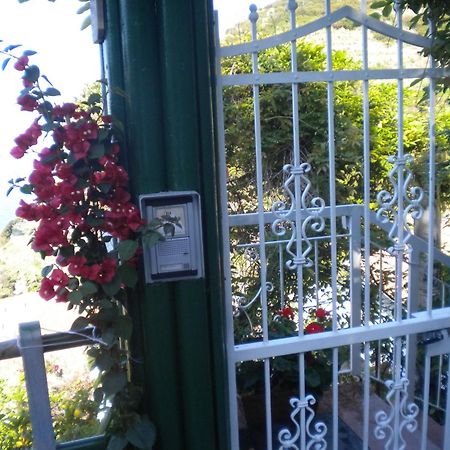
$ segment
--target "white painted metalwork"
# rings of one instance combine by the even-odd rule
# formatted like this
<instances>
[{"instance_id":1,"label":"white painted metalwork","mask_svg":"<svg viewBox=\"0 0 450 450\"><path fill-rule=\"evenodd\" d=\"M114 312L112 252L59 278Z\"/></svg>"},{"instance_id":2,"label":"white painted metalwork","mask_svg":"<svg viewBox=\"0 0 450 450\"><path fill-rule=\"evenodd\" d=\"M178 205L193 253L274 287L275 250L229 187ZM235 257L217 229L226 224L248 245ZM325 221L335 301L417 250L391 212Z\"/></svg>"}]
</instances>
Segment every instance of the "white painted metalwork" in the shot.
<instances>
[{"instance_id":1,"label":"white painted metalwork","mask_svg":"<svg viewBox=\"0 0 450 450\"><path fill-rule=\"evenodd\" d=\"M384 411L378 411L375 416L375 421L377 425L374 430L375 436L380 440L388 439L384 448L389 449L402 450L406 448L406 443L402 433L404 429L410 432L414 432L417 428L417 422L416 418L419 412L418 406L413 403L407 403L408 395L407 391L408 379L403 377L397 382L390 380L385 383L388 389L388 393L386 399L390 407L389 414Z\"/></svg>"},{"instance_id":2,"label":"white painted metalwork","mask_svg":"<svg viewBox=\"0 0 450 450\"><path fill-rule=\"evenodd\" d=\"M317 402L313 395L306 395L304 402L297 398L290 399L290 404L293 410L289 417L295 426L295 432L293 435L288 428L284 428L278 432L278 440L281 445L278 450L287 449L292 449L299 450L298 444L301 434L305 434L310 439L306 447L307 450L311 449L318 450L326 449L327 445L324 438L327 432L327 426L322 422L316 422L314 425L314 434L310 429L315 413L311 406ZM307 411L308 417L306 423L306 433L301 429L300 424L296 417L303 410Z\"/></svg>"},{"instance_id":3,"label":"white painted metalwork","mask_svg":"<svg viewBox=\"0 0 450 450\"><path fill-rule=\"evenodd\" d=\"M238 404L245 402L247 393L240 385L246 367L254 370L244 382L262 376L260 409L263 413L258 433L264 449L345 449L339 439L339 425L346 420L343 390L349 378L356 379L361 405L359 428L354 430L364 450L377 445L389 450L407 449L412 439L420 443L422 450L436 448L429 444L430 408L440 411L443 421L443 443L450 445L450 395L446 395L447 385L442 381L449 370L446 328L450 328L450 287L447 279L439 277L435 267L450 267L450 257L434 247L434 198L436 190L436 117L435 80L450 75L450 69L437 68L432 61L424 68L409 68L404 66L404 44L428 49L432 40L404 30L399 5L394 26L368 16L366 1L361 0L360 12L348 6L332 11L331 0L324 0L324 16L302 26L296 25L297 1L287 0L288 31L258 40L259 14L255 5L250 5L248 42L221 48L217 38L216 57L218 138L221 148L220 160L224 247L229 393L232 450L242 450L243 424L238 421ZM340 157L336 143L336 85L341 82L357 82L362 94L361 153L361 191L358 200L350 204L338 204L336 161ZM256 199L234 205L236 192L228 196L234 175L228 177L226 121L234 119L224 116L224 93L243 88L252 102L254 162L240 169ZM387 160L392 166L382 190L375 193L371 185L371 119L370 88L380 80L396 82L397 149ZM428 186L419 186L414 175L414 160L404 149L405 80L419 77L429 81L429 164ZM302 145L306 125L301 108L301 85L323 83L326 101L327 133L322 144L328 153L325 171L309 160ZM290 147L280 167L266 167L264 90L285 87L287 96L285 120L290 123ZM361 67L336 71L333 64L334 25L345 19L361 27ZM300 57L297 51L300 39L322 30L326 37L323 52L326 63L322 71L299 70ZM395 40L397 48L397 65L388 69L369 69L369 30ZM320 407L322 399L311 387L311 371L321 360L330 402L326 423ZM281 419L277 417L278 377L288 371L297 377L284 404L289 409ZM284 71L268 70L261 67L266 51L276 47L289 54L290 62ZM414 225L426 212L430 218L427 241L414 234ZM250 63L247 70L222 73L223 62L233 58ZM328 192L317 192L315 181L319 175L328 177ZM317 333L311 332L311 322L315 324ZM326 329L317 328L320 323L326 323ZM270 179L271 170L277 173Z\"/></svg>"},{"instance_id":4,"label":"white painted metalwork","mask_svg":"<svg viewBox=\"0 0 450 450\"><path fill-rule=\"evenodd\" d=\"M292 257L286 263L286 267L293 270L301 266L310 267L314 264L308 255L312 249L311 239L308 235L308 229L310 228L315 232L322 232L325 227L325 223L324 219L321 215L325 207L325 201L320 197L313 197L308 201L311 188L311 182L305 175L312 169L309 163L303 163L297 166L285 165L282 170L289 176L282 186L290 200L290 205L287 210L285 201L276 200L272 205L272 211L276 217L272 224L272 230L276 236L285 236L288 227L291 231L291 235L286 247L286 251ZM297 254L293 251L294 244L302 242L307 246L304 250L300 247L296 246ZM307 211L307 217L302 221L302 211ZM302 223L298 235L297 232L296 223ZM295 218L295 221L290 218L296 210L298 214ZM296 207L296 199L299 199L300 207ZM295 185L295 194L292 190L291 185ZM300 234L301 239L297 239Z\"/></svg>"}]
</instances>

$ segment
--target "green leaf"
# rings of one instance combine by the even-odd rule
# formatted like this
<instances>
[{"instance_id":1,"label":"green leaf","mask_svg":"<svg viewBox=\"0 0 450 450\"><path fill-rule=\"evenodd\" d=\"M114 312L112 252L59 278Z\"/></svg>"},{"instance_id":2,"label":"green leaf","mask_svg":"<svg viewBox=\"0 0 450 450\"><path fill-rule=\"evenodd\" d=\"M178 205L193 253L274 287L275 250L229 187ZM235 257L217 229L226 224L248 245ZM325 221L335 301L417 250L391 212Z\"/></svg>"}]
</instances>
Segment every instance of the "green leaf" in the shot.
<instances>
[{"instance_id":1,"label":"green leaf","mask_svg":"<svg viewBox=\"0 0 450 450\"><path fill-rule=\"evenodd\" d=\"M7 58L3 60L2 65L2 70L6 70L4 69L8 66L7 65L11 59L12 58Z\"/></svg>"},{"instance_id":2,"label":"green leaf","mask_svg":"<svg viewBox=\"0 0 450 450\"><path fill-rule=\"evenodd\" d=\"M53 268L53 265L47 265L42 269L41 274L42 277L47 277L47 275L49 275Z\"/></svg>"},{"instance_id":3,"label":"green leaf","mask_svg":"<svg viewBox=\"0 0 450 450\"><path fill-rule=\"evenodd\" d=\"M49 96L57 96L61 95L60 91L57 89L53 87L50 87L45 90L44 95Z\"/></svg>"},{"instance_id":4,"label":"green leaf","mask_svg":"<svg viewBox=\"0 0 450 450\"><path fill-rule=\"evenodd\" d=\"M85 220L88 225L92 227L96 227L102 225L104 222L104 218L100 217L97 217L92 215L88 215Z\"/></svg>"},{"instance_id":5,"label":"green leaf","mask_svg":"<svg viewBox=\"0 0 450 450\"><path fill-rule=\"evenodd\" d=\"M66 258L70 257L74 255L74 247L70 245L70 246L61 247L58 252L58 256L59 255L63 257Z\"/></svg>"},{"instance_id":6,"label":"green leaf","mask_svg":"<svg viewBox=\"0 0 450 450\"><path fill-rule=\"evenodd\" d=\"M102 331L102 335L101 336L102 340L107 346L111 346L117 342L118 337L114 330L109 328L105 331Z\"/></svg>"},{"instance_id":7,"label":"green leaf","mask_svg":"<svg viewBox=\"0 0 450 450\"><path fill-rule=\"evenodd\" d=\"M93 393L93 398L96 403L101 403L103 400L104 396L104 392L102 388L96 388Z\"/></svg>"},{"instance_id":8,"label":"green leaf","mask_svg":"<svg viewBox=\"0 0 450 450\"><path fill-rule=\"evenodd\" d=\"M109 137L110 131L107 129L103 128L99 130L98 134L97 139L99 142L103 142L105 140Z\"/></svg>"},{"instance_id":9,"label":"green leaf","mask_svg":"<svg viewBox=\"0 0 450 450\"><path fill-rule=\"evenodd\" d=\"M116 327L117 334L120 338L128 340L131 336L132 332L132 322L129 316L119 316L116 321L115 324L115 329Z\"/></svg>"},{"instance_id":10,"label":"green leaf","mask_svg":"<svg viewBox=\"0 0 450 450\"><path fill-rule=\"evenodd\" d=\"M123 283L128 287L133 288L136 284L138 280L138 276L137 271L135 267L130 265L131 264L123 264L119 266L118 271L120 277Z\"/></svg>"},{"instance_id":11,"label":"green leaf","mask_svg":"<svg viewBox=\"0 0 450 450\"><path fill-rule=\"evenodd\" d=\"M81 14L85 12L86 11L90 10L90 4L91 3L87 2L81 6L76 12L77 14Z\"/></svg>"},{"instance_id":12,"label":"green leaf","mask_svg":"<svg viewBox=\"0 0 450 450\"><path fill-rule=\"evenodd\" d=\"M131 444L140 449L145 450L151 450L155 444L156 436L156 429L153 423L151 423L147 416L142 416L140 421L134 423L127 431L125 435L127 439Z\"/></svg>"},{"instance_id":13,"label":"green leaf","mask_svg":"<svg viewBox=\"0 0 450 450\"><path fill-rule=\"evenodd\" d=\"M85 29L91 25L91 17L89 14L83 21L80 27L80 30L84 30Z\"/></svg>"},{"instance_id":14,"label":"green leaf","mask_svg":"<svg viewBox=\"0 0 450 450\"><path fill-rule=\"evenodd\" d=\"M101 183L97 185L97 186L101 192L105 194L109 192L111 189L112 185L109 183Z\"/></svg>"},{"instance_id":15,"label":"green leaf","mask_svg":"<svg viewBox=\"0 0 450 450\"><path fill-rule=\"evenodd\" d=\"M87 318L83 317L80 316L79 318L78 316L72 324L70 329L73 330L81 330L89 326L89 321Z\"/></svg>"},{"instance_id":16,"label":"green leaf","mask_svg":"<svg viewBox=\"0 0 450 450\"><path fill-rule=\"evenodd\" d=\"M316 370L311 367L307 367L305 373L305 379L307 384L311 387L315 388L321 385L321 379L319 374Z\"/></svg>"},{"instance_id":17,"label":"green leaf","mask_svg":"<svg viewBox=\"0 0 450 450\"><path fill-rule=\"evenodd\" d=\"M40 74L40 71L38 67L34 65L27 67L24 73L24 77L30 82L32 83L36 82L39 78Z\"/></svg>"},{"instance_id":18,"label":"green leaf","mask_svg":"<svg viewBox=\"0 0 450 450\"><path fill-rule=\"evenodd\" d=\"M385 7L389 0L378 0L380 1L376 1L372 3L371 3L370 7L373 9L382 8L380 7Z\"/></svg>"},{"instance_id":19,"label":"green leaf","mask_svg":"<svg viewBox=\"0 0 450 450\"><path fill-rule=\"evenodd\" d=\"M110 439L106 450L122 450L127 446L128 442L128 441L125 437L118 435L112 435Z\"/></svg>"},{"instance_id":20,"label":"green leaf","mask_svg":"<svg viewBox=\"0 0 450 450\"><path fill-rule=\"evenodd\" d=\"M388 3L390 4L386 4L382 11L382 15L385 17L389 17L392 11L392 4Z\"/></svg>"},{"instance_id":21,"label":"green leaf","mask_svg":"<svg viewBox=\"0 0 450 450\"><path fill-rule=\"evenodd\" d=\"M33 185L29 184L27 184L20 187L20 191L25 194L31 194L33 191Z\"/></svg>"},{"instance_id":22,"label":"green leaf","mask_svg":"<svg viewBox=\"0 0 450 450\"><path fill-rule=\"evenodd\" d=\"M410 88L411 87L423 81L423 78L416 78L418 79L414 79L410 84Z\"/></svg>"},{"instance_id":23,"label":"green leaf","mask_svg":"<svg viewBox=\"0 0 450 450\"><path fill-rule=\"evenodd\" d=\"M374 18L378 20L380 20L381 16L381 14L377 12L374 12L369 15L369 16Z\"/></svg>"},{"instance_id":24,"label":"green leaf","mask_svg":"<svg viewBox=\"0 0 450 450\"><path fill-rule=\"evenodd\" d=\"M101 371L106 371L110 370L113 366L115 362L115 359L109 354L103 351L103 352L98 355L95 359L95 366Z\"/></svg>"},{"instance_id":25,"label":"green leaf","mask_svg":"<svg viewBox=\"0 0 450 450\"><path fill-rule=\"evenodd\" d=\"M58 128L59 125L60 124L49 121L51 122L46 122L41 128L45 133L50 132L57 128ZM54 158L57 156L51 156Z\"/></svg>"},{"instance_id":26,"label":"green leaf","mask_svg":"<svg viewBox=\"0 0 450 450\"><path fill-rule=\"evenodd\" d=\"M113 280L109 283L103 284L102 287L103 290L108 296L113 297L120 290L121 282L120 277L116 275Z\"/></svg>"},{"instance_id":27,"label":"green leaf","mask_svg":"<svg viewBox=\"0 0 450 450\"><path fill-rule=\"evenodd\" d=\"M42 75L42 77L49 85L53 86L53 85L49 79L46 75Z\"/></svg>"},{"instance_id":28,"label":"green leaf","mask_svg":"<svg viewBox=\"0 0 450 450\"><path fill-rule=\"evenodd\" d=\"M68 289L72 290L77 289L80 284L77 278L73 277L74 278L70 278L68 283L67 284Z\"/></svg>"},{"instance_id":29,"label":"green leaf","mask_svg":"<svg viewBox=\"0 0 450 450\"><path fill-rule=\"evenodd\" d=\"M105 145L102 143L96 143L92 145L91 146L89 152L89 158L92 159L97 159L103 157L105 154Z\"/></svg>"},{"instance_id":30,"label":"green leaf","mask_svg":"<svg viewBox=\"0 0 450 450\"><path fill-rule=\"evenodd\" d=\"M112 371L106 373L102 378L102 386L107 397L114 395L123 389L126 385L128 381L127 378L126 372L122 371Z\"/></svg>"},{"instance_id":31,"label":"green leaf","mask_svg":"<svg viewBox=\"0 0 450 450\"><path fill-rule=\"evenodd\" d=\"M13 44L11 45L9 45L6 47L4 49L5 52L8 52L15 49L22 46L20 45L22 44L16 44L18 45Z\"/></svg>"},{"instance_id":32,"label":"green leaf","mask_svg":"<svg viewBox=\"0 0 450 450\"><path fill-rule=\"evenodd\" d=\"M170 235L173 237L175 233L175 225L171 223L165 223L163 226L164 235L166 236Z\"/></svg>"},{"instance_id":33,"label":"green leaf","mask_svg":"<svg viewBox=\"0 0 450 450\"><path fill-rule=\"evenodd\" d=\"M83 295L81 291L77 290L70 292L68 296L68 301L73 304L78 305L80 304L82 299L83 299Z\"/></svg>"},{"instance_id":34,"label":"green leaf","mask_svg":"<svg viewBox=\"0 0 450 450\"><path fill-rule=\"evenodd\" d=\"M97 93L94 93L90 94L87 101L89 105L94 105L101 102L101 95Z\"/></svg>"},{"instance_id":35,"label":"green leaf","mask_svg":"<svg viewBox=\"0 0 450 450\"><path fill-rule=\"evenodd\" d=\"M139 246L138 242L134 240L124 240L119 242L118 246L118 250L119 256L122 261L127 261L132 258L135 254Z\"/></svg>"},{"instance_id":36,"label":"green leaf","mask_svg":"<svg viewBox=\"0 0 450 450\"><path fill-rule=\"evenodd\" d=\"M143 243L146 245L150 247L156 244L160 241L164 239L163 237L159 232L150 230L150 231L143 236Z\"/></svg>"},{"instance_id":37,"label":"green leaf","mask_svg":"<svg viewBox=\"0 0 450 450\"><path fill-rule=\"evenodd\" d=\"M86 281L81 285L80 290L84 296L82 297L86 297L90 296L98 291L98 288L97 284L91 281Z\"/></svg>"}]
</instances>

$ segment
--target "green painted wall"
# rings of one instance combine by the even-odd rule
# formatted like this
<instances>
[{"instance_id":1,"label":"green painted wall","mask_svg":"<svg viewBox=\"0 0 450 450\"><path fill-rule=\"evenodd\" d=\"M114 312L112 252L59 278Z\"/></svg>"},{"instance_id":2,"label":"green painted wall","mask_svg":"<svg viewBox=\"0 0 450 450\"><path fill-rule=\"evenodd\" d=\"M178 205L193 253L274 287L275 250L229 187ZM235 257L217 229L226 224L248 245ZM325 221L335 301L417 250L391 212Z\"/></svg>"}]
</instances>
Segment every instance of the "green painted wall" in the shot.
<instances>
[{"instance_id":1,"label":"green painted wall","mask_svg":"<svg viewBox=\"0 0 450 450\"><path fill-rule=\"evenodd\" d=\"M142 405L158 428L157 450L224 450L229 448L227 426L224 331L220 245L219 213L216 186L216 150L213 121L212 6L208 0L106 0L106 40L103 46L106 72L109 82L111 112L124 122L126 132L125 161L130 175L132 192L135 198L140 194L171 190L194 190L200 193L202 201L206 279L148 285L141 281L129 304L135 323L135 331L132 346L134 380L146 387Z\"/></svg>"}]
</instances>

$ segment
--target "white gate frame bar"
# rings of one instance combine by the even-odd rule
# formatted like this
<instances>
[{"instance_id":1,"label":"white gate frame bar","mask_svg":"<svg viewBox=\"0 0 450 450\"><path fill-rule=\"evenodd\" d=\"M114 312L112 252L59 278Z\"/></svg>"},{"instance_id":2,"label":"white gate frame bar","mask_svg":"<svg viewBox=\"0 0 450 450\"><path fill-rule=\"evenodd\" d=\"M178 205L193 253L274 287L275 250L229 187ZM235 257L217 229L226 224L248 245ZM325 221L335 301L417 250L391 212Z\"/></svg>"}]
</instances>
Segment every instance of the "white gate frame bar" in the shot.
<instances>
[{"instance_id":1,"label":"white gate frame bar","mask_svg":"<svg viewBox=\"0 0 450 450\"><path fill-rule=\"evenodd\" d=\"M231 286L232 278L230 260L228 256L230 251L229 240L229 229L230 227L228 209L227 172L225 153L225 147L222 82L220 58L216 54L216 94L217 134L219 149L219 157L218 155L220 193L223 253L223 266L225 298L228 303L232 298L232 290ZM228 394L230 429L230 438L231 448L234 450L239 450L239 426L237 410L238 412L238 406L237 389L235 371L235 366L228 362L227 367ZM233 318L231 306L227 304L225 308L225 316L226 326L228 330L233 329ZM234 337L232 333L226 333L226 344L228 359L230 362L234 344ZM215 47L217 50L220 46L219 29L219 21L217 12L216 10L214 15L215 25Z\"/></svg>"},{"instance_id":2,"label":"white gate frame bar","mask_svg":"<svg viewBox=\"0 0 450 450\"><path fill-rule=\"evenodd\" d=\"M234 363L242 361L261 359L318 350L333 348L360 343L400 337L410 334L423 333L435 330L450 328L450 307L433 310L432 322L425 311L414 313L412 318L403 320L399 322L389 322L365 327L341 329L335 332L331 331L306 335L300 338L296 336L274 340L264 343L260 342L236 345L231 357Z\"/></svg>"}]
</instances>

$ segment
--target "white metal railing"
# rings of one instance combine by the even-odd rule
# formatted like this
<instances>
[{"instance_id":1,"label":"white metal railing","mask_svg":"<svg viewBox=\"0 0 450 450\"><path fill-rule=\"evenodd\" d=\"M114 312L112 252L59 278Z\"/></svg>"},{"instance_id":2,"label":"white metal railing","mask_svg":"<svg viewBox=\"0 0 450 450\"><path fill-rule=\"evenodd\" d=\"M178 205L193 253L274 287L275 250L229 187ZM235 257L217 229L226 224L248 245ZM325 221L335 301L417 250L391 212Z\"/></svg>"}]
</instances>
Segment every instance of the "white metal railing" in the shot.
<instances>
[{"instance_id":1,"label":"white metal railing","mask_svg":"<svg viewBox=\"0 0 450 450\"><path fill-rule=\"evenodd\" d=\"M4 360L18 357L22 357L25 378L33 440L33 450L55 450L61 448L71 448L70 444L56 444L53 426L44 358L44 352L62 350L86 345L98 340L95 336L95 328L88 328L80 330L41 335L41 330L39 322L23 323L19 325L19 338L0 342L0 360ZM75 442L73 448L78 448Z\"/></svg>"},{"instance_id":2,"label":"white metal railing","mask_svg":"<svg viewBox=\"0 0 450 450\"><path fill-rule=\"evenodd\" d=\"M230 417L233 450L240 448L236 370L242 362L261 361L263 378L264 450L281 449L339 448L340 377L349 372L361 378L362 405L360 435L362 448L402 449L419 442L423 450L433 448L427 433L429 406L442 404L442 388L435 402L429 395L431 359L438 357L438 377L449 371L445 357L446 329L450 327L450 305L444 301L448 280L438 280L441 292L437 295L434 284L436 264L450 267L450 257L434 248L433 221L435 178L435 114L434 79L450 75L450 69L436 69L433 63L421 69L403 67L403 45L409 44L428 49L432 41L404 30L400 10L397 6L395 27L368 17L366 3L362 0L360 13L347 6L332 12L330 0L324 0L325 16L300 27L296 26L296 1L286 2L291 26L285 33L257 40L258 10L250 6L250 42L221 48L217 37L217 94L218 135L222 150L220 163L227 306L227 334ZM227 163L223 92L233 86L248 86L253 103L254 172L250 178L254 180L255 201L242 214L230 214L227 205ZM362 136L363 186L361 204L339 205L336 198L335 85L338 81L361 81L362 89ZM404 150L404 79L418 77L429 79L429 146L428 209L431 215L427 242L413 235L410 225L423 214L424 190L412 184L411 160ZM290 110L292 149L283 170L282 188L286 201L275 198L265 190L263 131L260 98L264 88L281 84L290 90ZM299 84L318 82L326 83L328 171L329 190L327 203L312 192L312 167L304 158L300 142L302 133L299 106ZM391 187L378 193L371 192L371 175L369 82L393 79L396 83L397 150L389 159L392 165L387 181ZM277 359L289 355L297 358L298 380L295 397L291 399L291 429L284 427L277 436L273 419L273 366ZM305 383L308 353L328 351L331 382L331 419L327 424L311 409L315 399L308 394ZM361 27L362 45L362 67L357 70L334 70L333 65L333 25L344 18ZM322 71L298 71L297 39L324 29L326 68ZM396 68L369 69L368 29L395 40L397 49ZM271 314L287 304L296 304L296 331L283 338L271 336ZM290 49L290 70L261 72L260 53L277 46ZM305 334L305 319L310 308L321 306L330 312L330 330L317 334ZM250 73L222 74L222 59L247 56L251 63ZM251 339L234 334L236 319L240 314L254 335ZM374 408L371 390L374 382L381 382L385 403ZM450 414L445 414L443 448L450 448ZM378 246L374 239L374 226L388 244ZM373 283L371 266L374 261L379 265L377 283ZM348 365L342 364L343 349L350 354ZM423 364L422 372L417 374L416 365L419 355ZM387 363L387 376L381 375L380 363ZM438 337L436 343L426 339L430 333ZM421 425L421 439L412 434ZM382 346L387 349L381 360Z\"/></svg>"}]
</instances>

